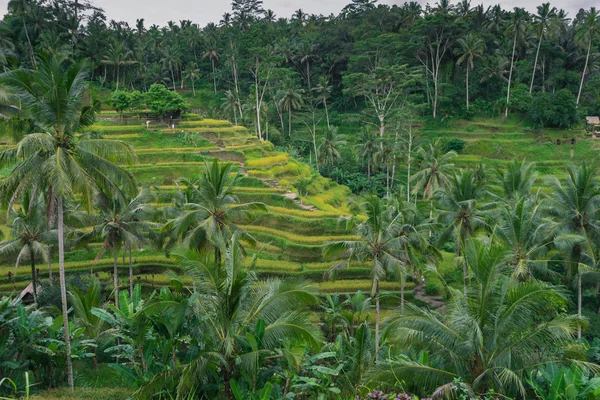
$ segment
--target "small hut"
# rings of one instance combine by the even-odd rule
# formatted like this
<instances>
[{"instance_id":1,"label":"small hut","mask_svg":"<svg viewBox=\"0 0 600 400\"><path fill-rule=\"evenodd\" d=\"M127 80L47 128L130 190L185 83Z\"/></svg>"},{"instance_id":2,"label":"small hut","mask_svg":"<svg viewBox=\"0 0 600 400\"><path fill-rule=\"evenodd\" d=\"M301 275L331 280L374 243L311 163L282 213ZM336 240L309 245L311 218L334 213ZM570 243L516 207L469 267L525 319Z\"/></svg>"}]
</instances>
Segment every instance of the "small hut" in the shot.
<instances>
[{"instance_id":1,"label":"small hut","mask_svg":"<svg viewBox=\"0 0 600 400\"><path fill-rule=\"evenodd\" d=\"M26 305L31 304L35 302L35 298L33 292L33 284L29 282L29 285L19 294L18 298L22 303Z\"/></svg>"},{"instance_id":2,"label":"small hut","mask_svg":"<svg viewBox=\"0 0 600 400\"><path fill-rule=\"evenodd\" d=\"M587 126L588 128L593 134L596 138L600 138L600 117L596 116L587 116L586 119Z\"/></svg>"}]
</instances>

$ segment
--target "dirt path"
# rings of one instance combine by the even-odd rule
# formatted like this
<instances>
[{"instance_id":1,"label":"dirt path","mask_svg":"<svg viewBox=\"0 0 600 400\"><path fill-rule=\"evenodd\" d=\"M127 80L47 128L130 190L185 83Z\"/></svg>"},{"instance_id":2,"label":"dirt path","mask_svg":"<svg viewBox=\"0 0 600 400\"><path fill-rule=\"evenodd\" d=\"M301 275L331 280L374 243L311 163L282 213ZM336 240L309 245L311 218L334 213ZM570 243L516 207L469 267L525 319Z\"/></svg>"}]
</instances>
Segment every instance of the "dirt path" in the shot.
<instances>
[{"instance_id":1,"label":"dirt path","mask_svg":"<svg viewBox=\"0 0 600 400\"><path fill-rule=\"evenodd\" d=\"M425 303L433 310L444 311L446 307L443 299L439 296L429 296L425 294L424 288L423 284L415 287L413 291L415 298Z\"/></svg>"}]
</instances>

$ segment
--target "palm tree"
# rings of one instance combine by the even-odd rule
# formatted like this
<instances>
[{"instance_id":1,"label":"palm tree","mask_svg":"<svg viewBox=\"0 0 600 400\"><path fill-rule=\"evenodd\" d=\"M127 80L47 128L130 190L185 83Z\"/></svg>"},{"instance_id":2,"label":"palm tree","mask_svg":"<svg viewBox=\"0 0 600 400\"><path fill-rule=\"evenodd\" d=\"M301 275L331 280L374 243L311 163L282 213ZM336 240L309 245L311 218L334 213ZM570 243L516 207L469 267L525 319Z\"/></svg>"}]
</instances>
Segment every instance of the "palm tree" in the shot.
<instances>
[{"instance_id":1,"label":"palm tree","mask_svg":"<svg viewBox=\"0 0 600 400\"><path fill-rule=\"evenodd\" d=\"M380 199L375 195L369 195L361 207L367 218L356 227L355 232L361 239L348 241L332 242L327 243L324 249L324 255L344 253L350 263L351 259L363 262L368 261L371 265L371 297L375 299L376 316L375 327L375 342L376 352L379 348L380 316L380 309L379 282L384 278L387 271L395 272L402 266L401 254L404 249L404 241L402 237L402 230L401 217L396 207L388 206L388 200Z\"/></svg>"},{"instance_id":2,"label":"palm tree","mask_svg":"<svg viewBox=\"0 0 600 400\"><path fill-rule=\"evenodd\" d=\"M293 111L299 109L303 104L303 98L304 90L297 88L292 80L288 78L285 82L282 90L279 96L279 106L284 109L288 111L288 139L291 139L292 125L292 115Z\"/></svg>"},{"instance_id":3,"label":"palm tree","mask_svg":"<svg viewBox=\"0 0 600 400\"><path fill-rule=\"evenodd\" d=\"M578 316L581 317L582 303L582 271L581 267L582 253L591 253L590 248L597 246L600 241L600 185L596 177L596 168L584 164L577 168L572 164L567 171L567 178L564 184L554 177L550 199L550 213L555 220L554 232L557 244L562 251L568 268L568 278L577 275L578 309ZM581 327L578 327L578 338L581 338Z\"/></svg>"},{"instance_id":4,"label":"palm tree","mask_svg":"<svg viewBox=\"0 0 600 400\"><path fill-rule=\"evenodd\" d=\"M36 196L29 192L26 192L21 205L19 209L13 208L12 211L13 217L11 225L11 230L10 239L0 243L0 256L4 257L16 255L15 268L16 270L23 260L29 260L31 267L32 284L34 299L37 299L37 285L36 258L40 259L44 262L48 262L49 258L49 243L54 240L55 232L47 230L47 226L43 210L44 204L41 196Z\"/></svg>"},{"instance_id":5,"label":"palm tree","mask_svg":"<svg viewBox=\"0 0 600 400\"><path fill-rule=\"evenodd\" d=\"M587 72L591 49L593 41L600 31L600 14L595 7L591 7L590 10L585 12L584 17L584 21L577 25L576 40L580 43L587 43L587 50L586 59L583 70L576 103L577 105L579 104L584 82L585 76Z\"/></svg>"},{"instance_id":6,"label":"palm tree","mask_svg":"<svg viewBox=\"0 0 600 400\"><path fill-rule=\"evenodd\" d=\"M473 69L475 59L483 56L486 47L483 39L476 34L470 33L464 37L457 40L459 47L455 52L459 57L455 64L460 65L466 62L466 103L467 111L469 108L469 71Z\"/></svg>"},{"instance_id":7,"label":"palm tree","mask_svg":"<svg viewBox=\"0 0 600 400\"><path fill-rule=\"evenodd\" d=\"M177 388L178 397L203 390L200 383L215 379L213 362L220 367L220 388L217 398L233 399L232 382L242 371L257 377L259 360L281 354L279 349L288 341L305 344L315 349L321 345L321 334L319 328L310 321L309 306L318 304L317 291L306 282L289 279L283 281L275 279L263 281L258 280L255 273L243 266L241 255L235 234L228 246L225 259L226 274L220 273L221 265L208 263L206 258L194 251L181 249L174 253L177 259L195 279L200 294L191 301L189 311L198 322L192 330L206 341L202 348L194 348L189 354L194 354L188 363L156 377L136 393L141 399L153 394L166 383ZM253 391L259 389L254 381ZM248 342L258 343L253 348Z\"/></svg>"},{"instance_id":8,"label":"palm tree","mask_svg":"<svg viewBox=\"0 0 600 400\"><path fill-rule=\"evenodd\" d=\"M326 120L328 129L331 129L328 111L327 101L327 97L331 94L332 86L329 85L329 81L327 76L323 75L320 79L318 85L312 89L320 98L325 110Z\"/></svg>"},{"instance_id":9,"label":"palm tree","mask_svg":"<svg viewBox=\"0 0 600 400\"><path fill-rule=\"evenodd\" d=\"M364 129L357 141L356 145L354 147L357 153L355 154L361 163L367 162L367 175L370 179L371 175L372 167L378 147L377 144L379 138L368 130Z\"/></svg>"},{"instance_id":10,"label":"palm tree","mask_svg":"<svg viewBox=\"0 0 600 400\"><path fill-rule=\"evenodd\" d=\"M417 354L421 351L428 355L425 362L404 356L392 357L376 366L368 378L373 383L405 381L414 383L415 389L429 393L434 392L434 398L453 398L460 386L474 397L493 391L507 398L525 397L525 381L530 370L536 368L541 364L558 363L562 361L560 348L572 342L578 319L563 314L559 309L568 305L566 294L551 285L538 281L521 282L504 273L504 253L501 247L484 243L475 243L471 241L464 252L472 271L473 284L466 295L448 286L451 295L447 307L442 314L409 304L407 313L390 319L383 336L392 354L400 350L405 354ZM550 345L558 351L546 351Z\"/></svg>"},{"instance_id":11,"label":"palm tree","mask_svg":"<svg viewBox=\"0 0 600 400\"><path fill-rule=\"evenodd\" d=\"M172 233L174 239L182 240L184 246L189 248L200 249L210 246L214 247L216 264L221 264L221 251L235 233L253 243L253 238L238 227L233 221L248 215L252 210L266 210L266 205L257 202L241 203L235 193L235 187L240 176L239 173L232 176L232 163L220 164L216 158L210 165L207 161L199 179L190 181L182 178L181 182L185 187L181 193L181 214L166 224L163 231Z\"/></svg>"},{"instance_id":12,"label":"palm tree","mask_svg":"<svg viewBox=\"0 0 600 400\"><path fill-rule=\"evenodd\" d=\"M161 52L161 57L160 62L164 68L170 71L172 84L174 92L176 90L175 81L175 76L174 71L179 69L179 67L181 64L181 55L179 49L175 47L170 45L166 45Z\"/></svg>"},{"instance_id":13,"label":"palm tree","mask_svg":"<svg viewBox=\"0 0 600 400\"><path fill-rule=\"evenodd\" d=\"M544 3L537 7L537 14L533 15L534 23L534 28L536 28L539 39L533 68L532 75L529 92L531 95L532 91L537 67L537 65L540 49L544 35L547 33L549 27L557 18L557 11L555 7L551 7L550 3Z\"/></svg>"},{"instance_id":14,"label":"palm tree","mask_svg":"<svg viewBox=\"0 0 600 400\"><path fill-rule=\"evenodd\" d=\"M21 16L23 26L23 30L25 34L28 44L30 55L30 59L33 67L36 68L35 54L29 34L25 19L25 15L27 14L33 4L26 0L10 0L8 3L8 10L13 14Z\"/></svg>"},{"instance_id":15,"label":"palm tree","mask_svg":"<svg viewBox=\"0 0 600 400\"><path fill-rule=\"evenodd\" d=\"M133 56L133 52L127 48L123 42L116 41L109 45L108 51L101 63L105 65L109 65L113 67L115 73L116 79L116 86L115 91L117 91L119 87L120 79L120 75L121 69L138 63L138 61L132 60Z\"/></svg>"},{"instance_id":16,"label":"palm tree","mask_svg":"<svg viewBox=\"0 0 600 400\"><path fill-rule=\"evenodd\" d=\"M334 127L327 130L318 148L318 153L321 158L321 162L324 166L327 162L330 168L334 167L333 166L334 162L341 159L340 149L348 143L344 139L343 135L339 135L337 127Z\"/></svg>"},{"instance_id":17,"label":"palm tree","mask_svg":"<svg viewBox=\"0 0 600 400\"><path fill-rule=\"evenodd\" d=\"M211 62L213 79L214 92L216 95L217 91L216 80L216 76L215 61L218 61L220 59L220 55L216 49L216 43L213 41L209 41L207 44L207 48L202 57L205 58L209 58Z\"/></svg>"},{"instance_id":18,"label":"palm tree","mask_svg":"<svg viewBox=\"0 0 600 400\"><path fill-rule=\"evenodd\" d=\"M225 97L222 98L223 103L222 107L223 111L229 114L233 113L234 119L234 123L237 127L238 124L237 111L239 107L239 101L236 96L230 89L225 92Z\"/></svg>"},{"instance_id":19,"label":"palm tree","mask_svg":"<svg viewBox=\"0 0 600 400\"><path fill-rule=\"evenodd\" d=\"M38 59L38 70L30 71L19 69L0 76L3 84L17 94L25 117L35 122L38 132L26 135L16 146L0 152L0 164L13 166L10 175L0 187L0 197L12 205L20 193L26 192L30 188L39 188L45 190L57 220L60 286L63 316L67 374L69 386L73 388L73 382L64 261L64 201L75 194L79 194L81 202L89 208L95 191L99 188L110 191L130 193L138 189L134 176L112 163L131 163L135 158L133 150L123 142L114 140L77 138L77 134L93 124L95 108L84 103L84 95L86 88L87 65L81 62L65 67L64 60L54 57Z\"/></svg>"},{"instance_id":20,"label":"palm tree","mask_svg":"<svg viewBox=\"0 0 600 400\"><path fill-rule=\"evenodd\" d=\"M193 93L193 96L195 96L195 80L200 79L200 71L197 67L196 63L192 62L186 65L186 68L184 74L182 78L182 83L188 80L191 80L192 89Z\"/></svg>"},{"instance_id":21,"label":"palm tree","mask_svg":"<svg viewBox=\"0 0 600 400\"><path fill-rule=\"evenodd\" d=\"M495 196L497 200L514 201L520 198L530 196L532 188L537 179L537 174L534 169L534 164L521 161L514 160L504 168L495 170L496 180L497 184L501 187L502 192L501 197Z\"/></svg>"},{"instance_id":22,"label":"palm tree","mask_svg":"<svg viewBox=\"0 0 600 400\"><path fill-rule=\"evenodd\" d=\"M450 182L450 173L454 166L451 162L453 158L457 156L456 152L452 151L447 152L439 139L425 147L418 148L418 156L419 164L422 169L411 177L411 181L414 185L412 190L416 197L418 197L418 193L422 191L422 198L431 200L435 193L446 188Z\"/></svg>"},{"instance_id":23,"label":"palm tree","mask_svg":"<svg viewBox=\"0 0 600 400\"><path fill-rule=\"evenodd\" d=\"M108 248L113 250L113 276L115 304L119 308L118 257L119 247L129 251L129 279L130 297L133 293L133 282L132 249L149 244L147 236L152 228L158 228L159 225L148 221L154 215L154 208L149 204L157 198L149 189L143 188L136 197L130 200L117 197L112 197L101 194L98 197L98 224L94 226L91 233L85 236L103 238L103 242L95 260L99 259Z\"/></svg>"},{"instance_id":24,"label":"palm tree","mask_svg":"<svg viewBox=\"0 0 600 400\"><path fill-rule=\"evenodd\" d=\"M311 73L310 66L311 62L317 58L316 52L316 48L315 44L308 40L304 40L300 44L297 55L299 63L304 65L305 71L308 87L308 91L311 91ZM298 12L302 12L299 9Z\"/></svg>"},{"instance_id":25,"label":"palm tree","mask_svg":"<svg viewBox=\"0 0 600 400\"><path fill-rule=\"evenodd\" d=\"M478 200L485 191L485 183L475 179L473 171L468 170L462 170L452 175L446 188L439 190L437 194L440 206L440 210L439 221L446 227L437 240L439 244L443 244L452 236L454 237L457 267L460 267L461 262L460 258L463 254L463 249L468 238L472 236L477 229L485 224L483 215L477 204ZM462 260L463 268L464 293L467 294L468 278L468 265L466 260Z\"/></svg>"},{"instance_id":26,"label":"palm tree","mask_svg":"<svg viewBox=\"0 0 600 400\"><path fill-rule=\"evenodd\" d=\"M511 18L507 33L513 33L513 42L511 59L507 89L507 96L505 114L506 119L508 115L508 109L510 98L510 86L511 86L514 61L515 54L517 42L522 40L525 35L525 33L527 26L527 12L522 8L515 7L514 11Z\"/></svg>"}]
</instances>

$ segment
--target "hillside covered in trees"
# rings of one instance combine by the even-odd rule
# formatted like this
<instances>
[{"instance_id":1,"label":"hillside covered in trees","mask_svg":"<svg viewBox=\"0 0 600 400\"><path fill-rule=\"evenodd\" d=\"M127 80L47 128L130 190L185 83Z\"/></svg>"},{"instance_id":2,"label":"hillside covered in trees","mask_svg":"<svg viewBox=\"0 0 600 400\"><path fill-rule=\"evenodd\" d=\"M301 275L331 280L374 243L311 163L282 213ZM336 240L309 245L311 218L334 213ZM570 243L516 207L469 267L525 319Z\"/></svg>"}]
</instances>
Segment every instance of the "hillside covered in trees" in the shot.
<instances>
[{"instance_id":1,"label":"hillside covered in trees","mask_svg":"<svg viewBox=\"0 0 600 400\"><path fill-rule=\"evenodd\" d=\"M353 0L336 15L307 15L300 9L291 16L277 16L259 0L232 0L230 13L204 27L184 19L162 27L113 21L97 4L78 0L11 0L0 24L0 300L0 398L123 399L600 399L600 178L598 125L584 117L600 115L600 14L593 6L570 16L546 2L533 11L443 1L424 6L414 2L390 6L371 0Z\"/></svg>"}]
</instances>

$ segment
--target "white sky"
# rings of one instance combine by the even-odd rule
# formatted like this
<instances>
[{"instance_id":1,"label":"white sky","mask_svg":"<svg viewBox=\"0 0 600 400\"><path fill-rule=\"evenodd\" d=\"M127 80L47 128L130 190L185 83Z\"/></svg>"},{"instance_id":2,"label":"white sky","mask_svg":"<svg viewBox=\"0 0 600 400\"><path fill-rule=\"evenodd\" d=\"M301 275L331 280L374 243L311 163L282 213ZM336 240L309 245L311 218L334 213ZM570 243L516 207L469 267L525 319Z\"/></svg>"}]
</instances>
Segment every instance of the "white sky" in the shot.
<instances>
[{"instance_id":1,"label":"white sky","mask_svg":"<svg viewBox=\"0 0 600 400\"><path fill-rule=\"evenodd\" d=\"M144 18L147 26L154 24L165 25L167 21L178 21L184 19L188 19L203 26L210 22L218 23L224 13L230 11L230 0L92 0L93 4L104 9L108 19L112 19L129 22L132 27L137 18ZM274 10L278 17L289 17L296 10L300 8L308 14L319 14L328 15L332 13L337 15L344 6L348 4L351 0L264 0L264 8ZM568 11L570 17L574 17L579 9L598 5L597 0L553 0L552 5L558 8L562 8ZM528 0L486 0L482 1L486 6L499 3L506 9L511 9L516 6L524 7L531 11L535 11L537 5L549 0L532 1ZM403 4L406 0L380 0L380 3L389 4ZM0 0L0 12L4 13L7 6L8 0ZM472 0L473 6L482 2L477 0ZM417 0L424 4L428 0ZM431 5L438 0L430 0Z\"/></svg>"}]
</instances>

